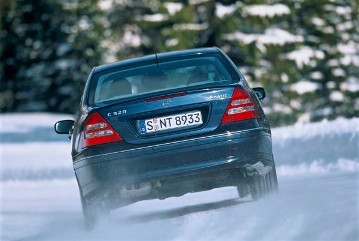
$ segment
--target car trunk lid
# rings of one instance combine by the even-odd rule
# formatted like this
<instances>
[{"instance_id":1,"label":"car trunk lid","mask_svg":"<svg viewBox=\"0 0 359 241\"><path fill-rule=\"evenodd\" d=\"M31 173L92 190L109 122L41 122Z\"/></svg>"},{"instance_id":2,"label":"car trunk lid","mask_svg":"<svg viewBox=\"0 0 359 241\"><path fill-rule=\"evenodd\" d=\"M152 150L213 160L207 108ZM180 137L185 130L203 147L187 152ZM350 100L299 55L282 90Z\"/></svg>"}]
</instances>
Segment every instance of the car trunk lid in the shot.
<instances>
[{"instance_id":1,"label":"car trunk lid","mask_svg":"<svg viewBox=\"0 0 359 241\"><path fill-rule=\"evenodd\" d=\"M96 109L103 117L126 142L134 144L139 144L164 141L210 132L216 129L221 123L222 118L230 100L234 89L233 85L224 87L200 88L186 91L174 91L163 95L159 94L150 97L131 100L121 103L113 104Z\"/></svg>"}]
</instances>

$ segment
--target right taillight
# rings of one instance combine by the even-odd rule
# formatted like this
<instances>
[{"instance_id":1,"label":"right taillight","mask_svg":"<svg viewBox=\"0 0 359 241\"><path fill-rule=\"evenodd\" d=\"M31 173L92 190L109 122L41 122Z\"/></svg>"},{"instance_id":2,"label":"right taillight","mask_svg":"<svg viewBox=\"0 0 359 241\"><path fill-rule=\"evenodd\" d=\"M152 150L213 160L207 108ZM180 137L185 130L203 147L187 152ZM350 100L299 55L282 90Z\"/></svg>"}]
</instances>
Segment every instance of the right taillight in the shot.
<instances>
[{"instance_id":1,"label":"right taillight","mask_svg":"<svg viewBox=\"0 0 359 241\"><path fill-rule=\"evenodd\" d=\"M246 90L238 88L235 88L225 113L222 119L222 124L239 121L249 119L257 118L258 114L257 109L252 97L250 95Z\"/></svg>"},{"instance_id":2,"label":"right taillight","mask_svg":"<svg viewBox=\"0 0 359 241\"><path fill-rule=\"evenodd\" d=\"M98 112L94 112L89 116L85 122L83 129L83 148L87 147L97 145L113 142L122 141L122 139L119 135L111 126Z\"/></svg>"}]
</instances>

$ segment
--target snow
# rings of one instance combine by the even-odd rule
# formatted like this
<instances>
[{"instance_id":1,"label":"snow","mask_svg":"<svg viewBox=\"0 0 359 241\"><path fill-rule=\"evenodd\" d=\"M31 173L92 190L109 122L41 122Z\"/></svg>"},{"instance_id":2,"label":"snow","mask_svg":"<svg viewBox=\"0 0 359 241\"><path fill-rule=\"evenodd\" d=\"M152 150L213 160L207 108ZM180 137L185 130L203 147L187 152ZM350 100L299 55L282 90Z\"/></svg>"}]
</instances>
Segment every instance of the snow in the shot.
<instances>
[{"instance_id":1,"label":"snow","mask_svg":"<svg viewBox=\"0 0 359 241\"><path fill-rule=\"evenodd\" d=\"M177 12L182 10L183 8L183 4L179 3L171 2L166 2L168 3L164 3L165 8L167 8L167 12L168 11L170 15L175 15Z\"/></svg>"},{"instance_id":2,"label":"snow","mask_svg":"<svg viewBox=\"0 0 359 241\"><path fill-rule=\"evenodd\" d=\"M211 0L189 0L189 4L192 5L196 5L208 2Z\"/></svg>"},{"instance_id":3,"label":"snow","mask_svg":"<svg viewBox=\"0 0 359 241\"><path fill-rule=\"evenodd\" d=\"M348 137L348 141L354 141L355 137L359 141L359 118L346 119L342 118L338 118L337 120L331 121L324 120L320 122L310 123L304 124L298 123L292 126L282 127L276 128L272 130L274 140L273 140L275 144L286 145L289 141L293 140L297 141L300 140L307 141L311 139L326 139L330 137L336 137L334 138L344 137ZM357 153L359 159L359 150L353 150ZM358 141L356 144L359 145ZM354 143L353 143L355 148L355 143Z\"/></svg>"},{"instance_id":4,"label":"snow","mask_svg":"<svg viewBox=\"0 0 359 241\"><path fill-rule=\"evenodd\" d=\"M305 46L303 46L298 49L287 54L287 58L296 62L296 64L299 68L303 68L304 65L310 65L311 61L312 57L313 58L323 59L325 56L323 52L318 50L314 51L312 48Z\"/></svg>"},{"instance_id":5,"label":"snow","mask_svg":"<svg viewBox=\"0 0 359 241\"><path fill-rule=\"evenodd\" d=\"M354 77L350 77L346 82L341 83L340 89L341 88L343 90L348 91L355 92L359 91L359 79Z\"/></svg>"},{"instance_id":6,"label":"snow","mask_svg":"<svg viewBox=\"0 0 359 241\"><path fill-rule=\"evenodd\" d=\"M81 31L89 30L91 26L89 20L86 18L82 18L79 22L78 26L80 27Z\"/></svg>"},{"instance_id":7,"label":"snow","mask_svg":"<svg viewBox=\"0 0 359 241\"><path fill-rule=\"evenodd\" d=\"M310 74L310 76L313 80L314 79L319 80L317 79L322 79L323 78L323 74L321 72L317 71L313 72Z\"/></svg>"},{"instance_id":8,"label":"snow","mask_svg":"<svg viewBox=\"0 0 359 241\"><path fill-rule=\"evenodd\" d=\"M237 4L233 4L228 6L223 5L220 3L216 3L216 16L220 18L223 18L224 16L232 14L237 8Z\"/></svg>"},{"instance_id":9,"label":"snow","mask_svg":"<svg viewBox=\"0 0 359 241\"><path fill-rule=\"evenodd\" d=\"M45 113L39 113L35 114L27 113L23 113L19 114L0 114L0 134L7 133L23 133L30 132L36 129L41 128L53 128L55 122L59 120L66 119L74 119L74 117L70 115L64 115ZM49 132L50 136L54 133ZM25 125L24 120L27 120Z\"/></svg>"},{"instance_id":10,"label":"snow","mask_svg":"<svg viewBox=\"0 0 359 241\"><path fill-rule=\"evenodd\" d=\"M28 179L30 180L43 179L66 178L73 177L73 172L70 151L70 142L52 142L40 142L14 143L1 143L1 157L3 161L1 164L1 174L0 181ZM36 157L32 159L30 165L27 156ZM51 150L52 157L49 159L49 152L43 150ZM26 156L23 156L25 152ZM10 161L4 161L6 160L12 160Z\"/></svg>"},{"instance_id":11,"label":"snow","mask_svg":"<svg viewBox=\"0 0 359 241\"><path fill-rule=\"evenodd\" d=\"M316 83L311 82L307 80L301 80L294 84L292 84L290 88L291 90L296 92L301 95L309 92L313 92L319 88L319 85Z\"/></svg>"},{"instance_id":12,"label":"snow","mask_svg":"<svg viewBox=\"0 0 359 241\"><path fill-rule=\"evenodd\" d=\"M244 12L245 12L249 15L253 16L268 17L273 18L271 17L278 16L286 15L290 14L290 10L288 6L283 4L274 4L272 5L255 5L247 6L244 8Z\"/></svg>"},{"instance_id":13,"label":"snow","mask_svg":"<svg viewBox=\"0 0 359 241\"><path fill-rule=\"evenodd\" d=\"M177 31L189 31L187 30L194 31L199 31L204 30L208 28L208 24L206 23L200 24L192 23L189 23L185 24L176 24L172 27Z\"/></svg>"},{"instance_id":14,"label":"snow","mask_svg":"<svg viewBox=\"0 0 359 241\"><path fill-rule=\"evenodd\" d=\"M359 45L355 43L352 41L349 42L344 44L338 44L337 48L340 53L344 55L340 60L340 63L344 65L349 65L351 64L357 67L359 66Z\"/></svg>"},{"instance_id":15,"label":"snow","mask_svg":"<svg viewBox=\"0 0 359 241\"><path fill-rule=\"evenodd\" d=\"M335 28L331 26L324 26L326 27L322 27L321 30L322 31L327 34L333 34L335 32Z\"/></svg>"},{"instance_id":16,"label":"snow","mask_svg":"<svg viewBox=\"0 0 359 241\"><path fill-rule=\"evenodd\" d=\"M256 202L250 202L238 199L235 187L229 187L162 200L143 201L113 211L110 221L102 223L99 228L91 232L84 231L79 197L70 156L70 143L65 136L53 136L53 123L62 119L72 119L72 115L36 114L0 114L0 152L1 158L0 177L0 241L17 240L39 241L66 240L229 240L359 240L359 118L326 121L276 128L272 129L274 156L277 164L280 192Z\"/></svg>"},{"instance_id":17,"label":"snow","mask_svg":"<svg viewBox=\"0 0 359 241\"><path fill-rule=\"evenodd\" d=\"M313 17L312 19L312 23L317 26L321 27L325 25L326 24L324 20L321 18L317 17Z\"/></svg>"},{"instance_id":18,"label":"snow","mask_svg":"<svg viewBox=\"0 0 359 241\"><path fill-rule=\"evenodd\" d=\"M113 1L111 0L100 0L98 3L99 8L102 10L107 11L105 10L110 10L113 6Z\"/></svg>"},{"instance_id":19,"label":"snow","mask_svg":"<svg viewBox=\"0 0 359 241\"><path fill-rule=\"evenodd\" d=\"M55 62L55 67L62 70L65 70L75 65L75 61L71 59L60 59ZM34 71L36 71L35 69Z\"/></svg>"},{"instance_id":20,"label":"snow","mask_svg":"<svg viewBox=\"0 0 359 241\"><path fill-rule=\"evenodd\" d=\"M127 28L124 33L124 35L122 39L123 43L128 46L135 47L139 47L141 44L142 43L140 35L136 33L133 29L129 28Z\"/></svg>"},{"instance_id":21,"label":"snow","mask_svg":"<svg viewBox=\"0 0 359 241\"><path fill-rule=\"evenodd\" d=\"M336 25L337 30L341 31L339 32L344 32L349 30L353 28L354 27L353 22L349 21L345 22L344 22Z\"/></svg>"},{"instance_id":22,"label":"snow","mask_svg":"<svg viewBox=\"0 0 359 241\"><path fill-rule=\"evenodd\" d=\"M238 31L238 32L231 34L227 34L226 37L227 39L232 41L235 40L242 42L245 44L249 44L255 41L256 41L258 47L260 48L262 44L283 45L287 43L300 42L304 41L302 36L294 35L282 29L272 27L274 28L267 28L263 34L249 34Z\"/></svg>"},{"instance_id":23,"label":"snow","mask_svg":"<svg viewBox=\"0 0 359 241\"><path fill-rule=\"evenodd\" d=\"M326 83L326 85L328 89L332 89L336 88L336 83L334 81L330 81Z\"/></svg>"},{"instance_id":24,"label":"snow","mask_svg":"<svg viewBox=\"0 0 359 241\"><path fill-rule=\"evenodd\" d=\"M289 106L282 104L277 103L273 105L273 111L277 112L281 112L287 114L291 114L293 111Z\"/></svg>"},{"instance_id":25,"label":"snow","mask_svg":"<svg viewBox=\"0 0 359 241\"><path fill-rule=\"evenodd\" d=\"M356 161L345 159L340 159L333 163L325 163L325 161L321 160L318 161L316 160L310 163L303 163L296 165L290 166L292 165L282 165L277 168L277 172L279 176L305 176L320 175L333 173L338 173L342 172L347 173L353 172L354 173L359 170L359 163Z\"/></svg>"},{"instance_id":26,"label":"snow","mask_svg":"<svg viewBox=\"0 0 359 241\"><path fill-rule=\"evenodd\" d=\"M282 73L281 75L281 79L283 83L288 83L289 78L287 74L286 73Z\"/></svg>"},{"instance_id":27,"label":"snow","mask_svg":"<svg viewBox=\"0 0 359 241\"><path fill-rule=\"evenodd\" d=\"M336 5L335 10L338 15L347 15L351 13L352 12L352 8L348 6L344 7L345 6L337 6Z\"/></svg>"},{"instance_id":28,"label":"snow","mask_svg":"<svg viewBox=\"0 0 359 241\"><path fill-rule=\"evenodd\" d=\"M179 44L179 40L175 38L170 39L166 40L165 45L168 46L175 46Z\"/></svg>"},{"instance_id":29,"label":"snow","mask_svg":"<svg viewBox=\"0 0 359 241\"><path fill-rule=\"evenodd\" d=\"M150 15L145 15L140 19L148 22L160 22L166 20L167 20L168 17L163 14L159 13Z\"/></svg>"},{"instance_id":30,"label":"snow","mask_svg":"<svg viewBox=\"0 0 359 241\"><path fill-rule=\"evenodd\" d=\"M332 94L331 92L329 97L332 101L336 101L341 102L344 100L344 96L342 92L338 91L333 91Z\"/></svg>"},{"instance_id":31,"label":"snow","mask_svg":"<svg viewBox=\"0 0 359 241\"><path fill-rule=\"evenodd\" d=\"M357 44L353 42L348 42L350 43L342 44L342 43L337 46L338 49L340 53L349 55L357 53L359 51L359 47L358 44Z\"/></svg>"}]
</instances>

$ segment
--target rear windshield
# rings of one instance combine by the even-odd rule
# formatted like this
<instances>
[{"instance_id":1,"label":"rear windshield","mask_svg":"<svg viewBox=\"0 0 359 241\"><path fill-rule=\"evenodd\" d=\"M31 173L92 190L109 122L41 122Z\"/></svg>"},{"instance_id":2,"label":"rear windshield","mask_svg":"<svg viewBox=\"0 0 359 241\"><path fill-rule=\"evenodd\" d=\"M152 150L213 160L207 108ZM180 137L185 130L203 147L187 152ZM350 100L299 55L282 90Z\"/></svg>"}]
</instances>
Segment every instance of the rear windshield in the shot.
<instances>
[{"instance_id":1,"label":"rear windshield","mask_svg":"<svg viewBox=\"0 0 359 241\"><path fill-rule=\"evenodd\" d=\"M211 83L222 83L226 82L233 83L236 77L233 77L218 57L209 56L207 57L199 57L191 59L185 59L167 62L162 62L158 64L154 64L131 68L114 69L111 71L106 71L95 74L92 84L92 90L89 97L89 104L91 105L111 100L129 97L165 90L176 89L191 86L203 85Z\"/></svg>"}]
</instances>

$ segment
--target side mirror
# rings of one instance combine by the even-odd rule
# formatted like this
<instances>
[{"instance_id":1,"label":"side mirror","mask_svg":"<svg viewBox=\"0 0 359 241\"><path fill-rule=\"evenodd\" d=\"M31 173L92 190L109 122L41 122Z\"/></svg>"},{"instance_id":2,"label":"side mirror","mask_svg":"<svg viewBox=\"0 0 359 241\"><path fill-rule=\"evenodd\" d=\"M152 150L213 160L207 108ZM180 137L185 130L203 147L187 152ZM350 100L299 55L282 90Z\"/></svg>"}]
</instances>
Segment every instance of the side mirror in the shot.
<instances>
[{"instance_id":1,"label":"side mirror","mask_svg":"<svg viewBox=\"0 0 359 241\"><path fill-rule=\"evenodd\" d=\"M54 129L57 134L71 134L73 126L75 122L74 120L62 120L57 122L56 122L54 126Z\"/></svg>"},{"instance_id":2,"label":"side mirror","mask_svg":"<svg viewBox=\"0 0 359 241\"><path fill-rule=\"evenodd\" d=\"M259 99L261 100L265 98L266 94L264 89L261 87L257 87L252 89L258 98Z\"/></svg>"}]
</instances>

